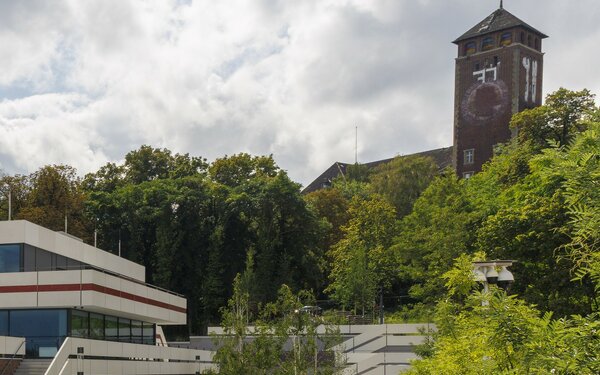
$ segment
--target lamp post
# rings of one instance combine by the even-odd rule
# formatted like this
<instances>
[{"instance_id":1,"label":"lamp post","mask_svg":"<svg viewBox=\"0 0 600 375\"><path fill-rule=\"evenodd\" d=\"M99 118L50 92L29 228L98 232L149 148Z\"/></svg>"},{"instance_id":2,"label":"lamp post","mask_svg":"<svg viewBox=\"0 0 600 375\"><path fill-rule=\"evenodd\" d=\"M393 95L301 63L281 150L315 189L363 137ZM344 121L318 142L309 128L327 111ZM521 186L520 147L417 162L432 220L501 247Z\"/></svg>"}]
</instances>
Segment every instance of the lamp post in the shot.
<instances>
[{"instance_id":1,"label":"lamp post","mask_svg":"<svg viewBox=\"0 0 600 375\"><path fill-rule=\"evenodd\" d=\"M482 283L485 292L489 292L489 284L496 284L502 289L507 290L514 281L514 276L507 268L517 261L511 260L492 260L490 261L483 261L473 262L473 271L476 281ZM485 301L481 304L488 305L487 301ZM497 271L499 267L500 272Z\"/></svg>"}]
</instances>

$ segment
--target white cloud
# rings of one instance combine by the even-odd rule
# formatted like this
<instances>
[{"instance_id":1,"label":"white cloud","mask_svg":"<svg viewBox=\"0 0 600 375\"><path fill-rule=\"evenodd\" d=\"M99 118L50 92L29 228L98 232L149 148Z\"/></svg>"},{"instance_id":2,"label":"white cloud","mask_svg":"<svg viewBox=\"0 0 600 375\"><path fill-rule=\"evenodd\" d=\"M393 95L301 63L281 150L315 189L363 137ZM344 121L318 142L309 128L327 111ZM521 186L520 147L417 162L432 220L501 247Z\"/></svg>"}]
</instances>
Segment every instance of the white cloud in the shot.
<instances>
[{"instance_id":1,"label":"white cloud","mask_svg":"<svg viewBox=\"0 0 600 375\"><path fill-rule=\"evenodd\" d=\"M368 161L452 144L453 83L455 47L449 42L493 11L489 4L464 0L450 2L439 0L405 2L395 1L327 0L293 1L270 0L192 1L89 1L67 0L60 2L0 2L0 96L0 160L0 168L10 173L28 173L47 163L68 163L85 173L109 161L121 160L127 152L144 143L214 159L232 153L274 154L277 162L295 179L306 184L335 160L352 161L354 154L354 127L359 125L359 160ZM599 7L594 0L586 0L567 6L559 0L543 2L524 1L510 5L509 10L551 36L546 44L545 89L589 87L598 93L598 73L592 67L599 34L596 27Z\"/></svg>"}]
</instances>

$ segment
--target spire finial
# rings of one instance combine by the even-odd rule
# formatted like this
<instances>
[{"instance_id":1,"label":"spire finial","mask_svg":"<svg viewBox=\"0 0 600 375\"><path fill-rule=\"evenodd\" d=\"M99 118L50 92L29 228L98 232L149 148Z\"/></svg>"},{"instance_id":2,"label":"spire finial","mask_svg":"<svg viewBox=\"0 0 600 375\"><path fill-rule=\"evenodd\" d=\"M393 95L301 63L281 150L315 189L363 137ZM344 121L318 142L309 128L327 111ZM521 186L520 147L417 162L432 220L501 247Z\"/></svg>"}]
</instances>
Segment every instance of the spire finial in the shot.
<instances>
[{"instance_id":1,"label":"spire finial","mask_svg":"<svg viewBox=\"0 0 600 375\"><path fill-rule=\"evenodd\" d=\"M503 0L500 0L500 9L503 9Z\"/></svg>"}]
</instances>

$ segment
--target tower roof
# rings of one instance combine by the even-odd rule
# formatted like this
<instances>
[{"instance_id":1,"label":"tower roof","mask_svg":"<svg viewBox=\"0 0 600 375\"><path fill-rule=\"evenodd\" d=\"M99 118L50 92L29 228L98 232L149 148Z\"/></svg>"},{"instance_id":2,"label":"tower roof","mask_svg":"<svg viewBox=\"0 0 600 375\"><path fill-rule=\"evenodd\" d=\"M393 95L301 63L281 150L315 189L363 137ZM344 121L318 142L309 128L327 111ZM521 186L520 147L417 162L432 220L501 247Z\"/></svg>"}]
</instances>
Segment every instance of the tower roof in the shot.
<instances>
[{"instance_id":1,"label":"tower roof","mask_svg":"<svg viewBox=\"0 0 600 375\"><path fill-rule=\"evenodd\" d=\"M486 18L455 40L452 42L458 45L458 42L474 37L509 28L520 26L527 28L540 35L541 38L547 38L547 35L544 34L526 23L501 7L495 11Z\"/></svg>"}]
</instances>

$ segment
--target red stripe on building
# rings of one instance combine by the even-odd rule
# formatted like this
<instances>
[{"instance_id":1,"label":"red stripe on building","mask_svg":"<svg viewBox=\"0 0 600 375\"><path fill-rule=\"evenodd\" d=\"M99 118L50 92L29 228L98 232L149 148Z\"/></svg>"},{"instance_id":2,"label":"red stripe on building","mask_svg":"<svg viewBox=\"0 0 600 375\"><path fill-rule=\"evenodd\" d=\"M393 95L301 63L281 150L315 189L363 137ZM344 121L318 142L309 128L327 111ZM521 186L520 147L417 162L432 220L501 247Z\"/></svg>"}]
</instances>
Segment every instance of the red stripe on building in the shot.
<instances>
[{"instance_id":1,"label":"red stripe on building","mask_svg":"<svg viewBox=\"0 0 600 375\"><path fill-rule=\"evenodd\" d=\"M0 286L0 293L38 292L80 291L92 291L110 295L146 304L171 310L182 313L186 313L186 308L184 308L152 299L125 292L111 288L91 283L85 283L83 284L62 284L40 285Z\"/></svg>"}]
</instances>

